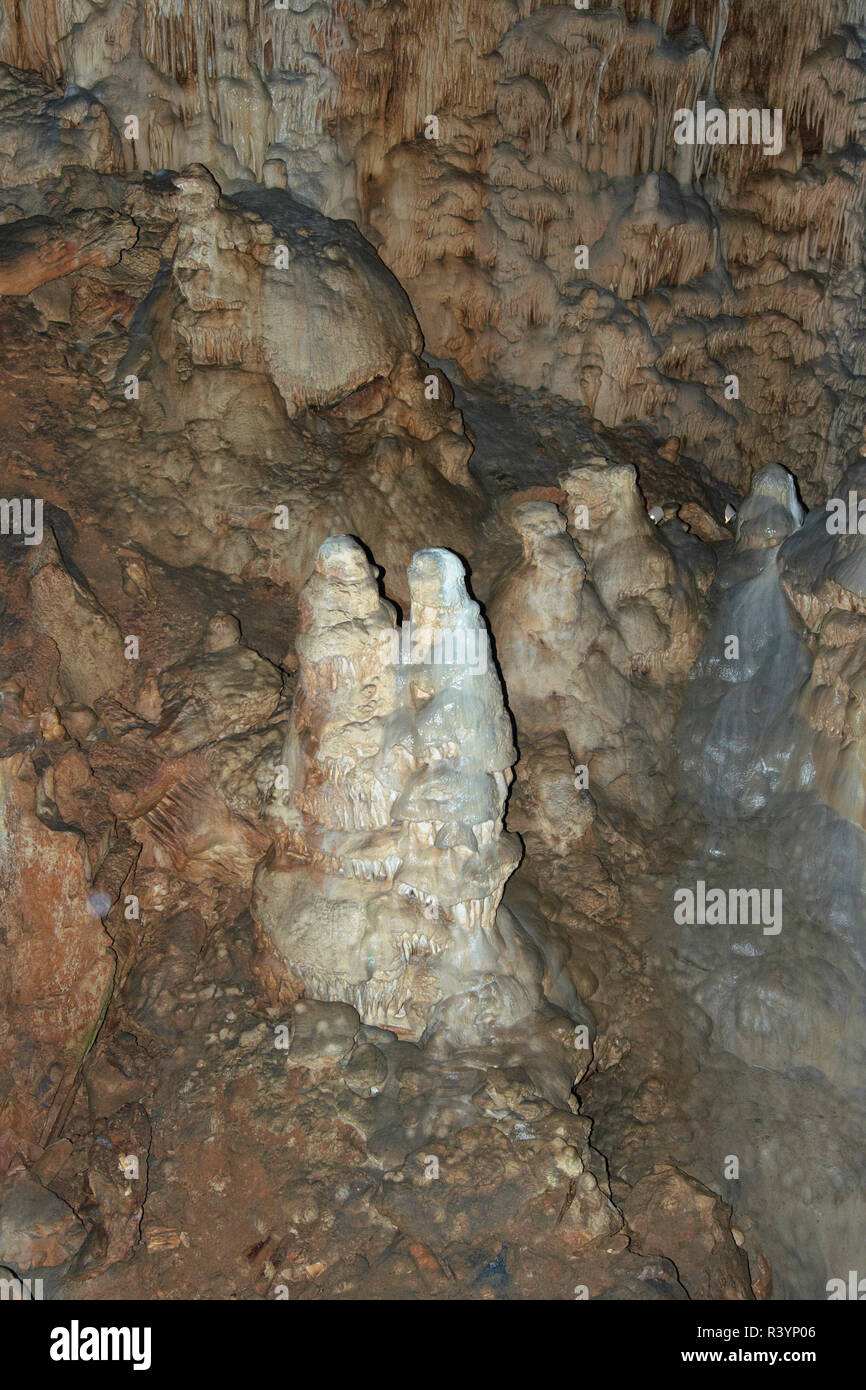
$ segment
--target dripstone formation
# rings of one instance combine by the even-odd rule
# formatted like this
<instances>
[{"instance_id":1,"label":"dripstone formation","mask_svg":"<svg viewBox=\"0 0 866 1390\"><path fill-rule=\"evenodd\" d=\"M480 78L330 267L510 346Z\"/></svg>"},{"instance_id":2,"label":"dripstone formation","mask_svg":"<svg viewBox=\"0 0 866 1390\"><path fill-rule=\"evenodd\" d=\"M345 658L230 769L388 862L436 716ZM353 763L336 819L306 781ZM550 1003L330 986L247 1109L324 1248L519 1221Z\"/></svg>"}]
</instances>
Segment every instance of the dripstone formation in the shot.
<instances>
[{"instance_id":1,"label":"dripstone formation","mask_svg":"<svg viewBox=\"0 0 866 1390\"><path fill-rule=\"evenodd\" d=\"M277 847L256 875L253 913L284 960L298 987L311 997L352 1002L363 1019L415 1036L444 1029L468 1041L490 1041L497 1031L522 1018L538 1001L537 971L532 953L500 908L504 885L520 860L520 841L503 829L503 814L515 756L512 733L479 608L467 593L462 563L451 551L436 549L417 552L408 570L410 608L408 625L398 628L394 608L381 597L375 570L354 538L339 535L325 542L299 601L299 677L288 734L268 815L276 823Z\"/></svg>"}]
</instances>

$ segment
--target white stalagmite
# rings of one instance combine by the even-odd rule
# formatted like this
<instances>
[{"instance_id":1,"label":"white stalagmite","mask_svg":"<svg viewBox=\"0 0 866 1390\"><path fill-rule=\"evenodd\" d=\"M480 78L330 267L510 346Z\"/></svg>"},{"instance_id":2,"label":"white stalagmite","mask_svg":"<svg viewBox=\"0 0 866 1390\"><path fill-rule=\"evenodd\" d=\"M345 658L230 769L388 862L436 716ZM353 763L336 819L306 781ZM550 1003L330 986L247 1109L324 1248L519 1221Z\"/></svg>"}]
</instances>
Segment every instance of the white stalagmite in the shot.
<instances>
[{"instance_id":1,"label":"white stalagmite","mask_svg":"<svg viewBox=\"0 0 866 1390\"><path fill-rule=\"evenodd\" d=\"M487 630L466 589L462 561L444 548L419 551L409 568L411 648L399 643L394 608L380 596L374 567L354 538L338 535L325 541L299 603L299 679L283 758L284 788L273 793L270 810L277 845L257 872L252 914L285 963L294 992L352 1003L365 1020L416 1036L435 1033L452 1042L484 1043L540 1005L544 964L501 903L504 885L520 859L520 842L503 829L504 807L516 755L498 677L487 655Z\"/></svg>"}]
</instances>

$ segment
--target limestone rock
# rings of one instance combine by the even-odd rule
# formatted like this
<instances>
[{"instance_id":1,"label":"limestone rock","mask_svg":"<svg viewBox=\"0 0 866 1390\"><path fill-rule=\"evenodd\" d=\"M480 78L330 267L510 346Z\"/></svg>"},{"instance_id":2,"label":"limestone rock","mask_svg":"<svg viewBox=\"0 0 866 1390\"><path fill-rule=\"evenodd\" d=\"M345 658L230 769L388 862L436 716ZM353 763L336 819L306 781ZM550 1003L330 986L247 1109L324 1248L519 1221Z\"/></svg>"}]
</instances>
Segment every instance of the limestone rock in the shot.
<instances>
[{"instance_id":1,"label":"limestone rock","mask_svg":"<svg viewBox=\"0 0 866 1390\"><path fill-rule=\"evenodd\" d=\"M14 854L5 850L0 868L4 908L0 961L0 982L5 1005L0 1033L0 1059L9 1087L0 1121L0 1168L6 1170L17 1152L45 1142L68 1097L82 1061L92 1043L110 998L116 965L111 940L91 899L90 869L82 835L68 826L49 827L38 813L34 772L25 754L5 758L2 763L0 815L4 846L15 846Z\"/></svg>"},{"instance_id":2,"label":"limestone rock","mask_svg":"<svg viewBox=\"0 0 866 1390\"><path fill-rule=\"evenodd\" d=\"M43 218L31 218L15 221L0 230L0 294L25 295L44 284L89 265L104 267L115 265L123 251L134 245L139 233L130 219L117 217L107 211L80 211L58 224Z\"/></svg>"},{"instance_id":3,"label":"limestone rock","mask_svg":"<svg viewBox=\"0 0 866 1390\"><path fill-rule=\"evenodd\" d=\"M22 1278L36 1277L69 1263L83 1243L85 1230L68 1206L53 1193L28 1175L19 1172L7 1185L0 1200L0 1268L11 1270Z\"/></svg>"},{"instance_id":4,"label":"limestone rock","mask_svg":"<svg viewBox=\"0 0 866 1390\"><path fill-rule=\"evenodd\" d=\"M177 757L210 742L261 728L273 713L281 696L282 682L279 670L242 643L239 624L231 614L216 614L210 619L201 651L160 673L158 680L160 712L154 743L169 756Z\"/></svg>"},{"instance_id":5,"label":"limestone rock","mask_svg":"<svg viewBox=\"0 0 866 1390\"><path fill-rule=\"evenodd\" d=\"M665 1253L676 1264L680 1281L693 1299L750 1299L752 1295L748 1258L736 1243L731 1230L730 1212L715 1194L673 1168L660 1166L635 1185L621 1205L632 1234L634 1247L646 1255Z\"/></svg>"},{"instance_id":6,"label":"limestone rock","mask_svg":"<svg viewBox=\"0 0 866 1390\"><path fill-rule=\"evenodd\" d=\"M250 190L221 201L219 188L206 169L195 165L174 181L180 190L178 239L171 272L183 301L174 322L194 364L242 365L269 372L291 416L303 406L333 403L392 371L403 353L421 349L420 335L411 308L399 287L354 229L342 227L338 238L327 219L297 203L281 189Z\"/></svg>"},{"instance_id":7,"label":"limestone rock","mask_svg":"<svg viewBox=\"0 0 866 1390\"><path fill-rule=\"evenodd\" d=\"M545 737L564 730L575 766L587 769L585 787L596 800L607 801L641 818L652 806L654 815L667 794L664 741L642 737L639 729L664 728L695 653L701 618L698 587L688 564L679 563L646 515L632 470L597 463L574 469L565 480L567 518L552 502L525 502L514 507L510 518L521 539L523 555L499 580L491 600L491 616L510 705L526 733Z\"/></svg>"}]
</instances>

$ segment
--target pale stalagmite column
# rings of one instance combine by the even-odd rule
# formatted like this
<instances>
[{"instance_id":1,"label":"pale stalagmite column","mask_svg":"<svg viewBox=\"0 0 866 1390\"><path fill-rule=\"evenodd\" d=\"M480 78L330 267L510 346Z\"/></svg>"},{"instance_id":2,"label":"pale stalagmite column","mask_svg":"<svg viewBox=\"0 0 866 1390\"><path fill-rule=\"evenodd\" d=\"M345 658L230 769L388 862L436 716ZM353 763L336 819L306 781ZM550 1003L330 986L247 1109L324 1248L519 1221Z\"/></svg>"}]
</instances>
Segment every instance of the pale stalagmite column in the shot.
<instances>
[{"instance_id":1,"label":"pale stalagmite column","mask_svg":"<svg viewBox=\"0 0 866 1390\"><path fill-rule=\"evenodd\" d=\"M352 1003L366 1019L419 1037L435 1018L459 1016L461 1035L482 1040L490 1030L513 1023L539 1002L537 961L498 920L503 889L521 856L519 841L502 828L506 799L516 753L485 624L467 591L462 561L441 548L417 552L408 573L411 601L410 622L398 631L392 606L380 597L375 570L356 541L343 535L324 542L300 599L299 678L288 735L270 807L276 846L257 872L253 908L257 923L285 966L285 977L294 992ZM444 1000L463 1002L441 1013Z\"/></svg>"}]
</instances>

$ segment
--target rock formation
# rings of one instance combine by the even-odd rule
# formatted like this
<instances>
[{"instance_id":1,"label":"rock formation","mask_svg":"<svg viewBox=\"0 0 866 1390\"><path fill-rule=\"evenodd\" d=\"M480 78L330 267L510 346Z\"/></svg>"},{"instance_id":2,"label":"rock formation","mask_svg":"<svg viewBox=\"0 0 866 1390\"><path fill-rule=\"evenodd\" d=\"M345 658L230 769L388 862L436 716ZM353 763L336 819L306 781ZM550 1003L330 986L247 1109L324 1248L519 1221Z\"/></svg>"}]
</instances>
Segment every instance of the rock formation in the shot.
<instances>
[{"instance_id":1,"label":"rock formation","mask_svg":"<svg viewBox=\"0 0 866 1390\"><path fill-rule=\"evenodd\" d=\"M271 178L274 160L285 162L290 186L308 207L359 223L409 293L432 351L457 362L472 381L505 380L581 401L606 425L649 419L658 439L678 436L687 452L745 491L752 473L787 452L812 505L840 475L859 426L863 165L856 154L862 57L857 0L825 0L809 7L756 0L639 0L613 7L452 0L407 6L198 0L178 10L140 3L72 9L62 0L47 0L33 16L3 12L0 59L46 80L30 78L24 107L29 127L16 166L49 175L43 149L88 147L90 167L158 170L202 162L224 183ZM679 142L684 113L692 118L693 143Z\"/></svg>"},{"instance_id":2,"label":"rock formation","mask_svg":"<svg viewBox=\"0 0 866 1390\"><path fill-rule=\"evenodd\" d=\"M416 1036L443 1030L463 1043L486 1042L539 1004L538 962L500 905L504 884L520 860L519 844L502 828L505 800L516 755L478 606L467 594L462 563L448 550L417 552L409 569L410 617L404 628L396 627L394 610L380 596L375 572L357 541L345 536L326 540L299 601L299 680L271 812L278 823L276 851L257 874L253 914L308 997L353 1003L363 1020Z\"/></svg>"},{"instance_id":3,"label":"rock formation","mask_svg":"<svg viewBox=\"0 0 866 1390\"><path fill-rule=\"evenodd\" d=\"M552 502L523 502L514 507L510 518L522 541L523 557L502 579L491 601L491 616L508 693L519 727L532 737L564 731L576 766L586 767L595 798L609 801L623 813L655 821L666 796L670 734L680 689L695 657L701 629L700 590L706 586L700 562L688 549L666 545L666 534L680 525L675 521L658 528L650 521L632 468L598 459L569 471L564 478L561 510Z\"/></svg>"},{"instance_id":4,"label":"rock formation","mask_svg":"<svg viewBox=\"0 0 866 1390\"><path fill-rule=\"evenodd\" d=\"M94 212L83 211L57 226L46 219L30 218L7 224L0 234L0 295L25 295L49 281L64 277L86 265L109 266L117 263L122 252L136 241L137 231L130 219L119 220Z\"/></svg>"}]
</instances>

